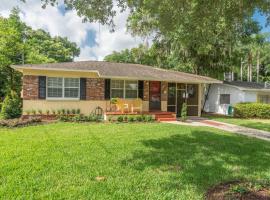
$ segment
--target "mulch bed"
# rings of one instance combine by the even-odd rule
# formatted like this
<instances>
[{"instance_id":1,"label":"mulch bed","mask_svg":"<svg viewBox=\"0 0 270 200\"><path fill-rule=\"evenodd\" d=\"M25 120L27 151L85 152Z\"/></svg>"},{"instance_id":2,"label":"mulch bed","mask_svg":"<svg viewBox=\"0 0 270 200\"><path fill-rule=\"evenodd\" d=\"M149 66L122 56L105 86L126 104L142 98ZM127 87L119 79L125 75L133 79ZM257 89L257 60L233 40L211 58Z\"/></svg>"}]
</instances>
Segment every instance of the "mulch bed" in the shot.
<instances>
[{"instance_id":1,"label":"mulch bed","mask_svg":"<svg viewBox=\"0 0 270 200\"><path fill-rule=\"evenodd\" d=\"M259 183L253 183L245 181L232 181L230 182L222 183L213 187L209 189L206 195L206 199L209 200L270 200L270 185L265 183L257 182Z\"/></svg>"}]
</instances>

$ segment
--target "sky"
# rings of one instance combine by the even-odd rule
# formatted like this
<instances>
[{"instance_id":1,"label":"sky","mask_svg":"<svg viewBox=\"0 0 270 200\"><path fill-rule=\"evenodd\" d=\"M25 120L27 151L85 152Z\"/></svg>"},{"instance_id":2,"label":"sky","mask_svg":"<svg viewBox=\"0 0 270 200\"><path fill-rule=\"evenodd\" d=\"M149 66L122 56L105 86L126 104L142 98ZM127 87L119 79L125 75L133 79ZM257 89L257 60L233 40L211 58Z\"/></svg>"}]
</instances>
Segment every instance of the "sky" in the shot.
<instances>
[{"instance_id":1,"label":"sky","mask_svg":"<svg viewBox=\"0 0 270 200\"><path fill-rule=\"evenodd\" d=\"M0 15L7 17L13 7L18 6L22 12L21 13L21 18L26 24L34 29L43 29L49 32L53 36L59 36L66 37L71 41L76 43L80 47L81 51L80 56L74 59L77 61L86 60L103 60L104 57L114 51L119 51L128 48L136 47L139 44L143 42L142 38L130 36L132 35L126 31L126 20L128 16L128 11L121 13L119 11L115 19L116 29L114 33L109 32L109 27L101 25L97 23L83 23L81 18L77 16L76 11L72 10L66 11L62 3L55 7L47 6L45 10L41 8L40 0L27 0L25 4L20 0L1 0L0 7ZM265 17L260 15L258 12L253 17L260 22L263 27L263 32L270 31L269 28L264 27L265 22Z\"/></svg>"},{"instance_id":2,"label":"sky","mask_svg":"<svg viewBox=\"0 0 270 200\"><path fill-rule=\"evenodd\" d=\"M61 36L66 37L71 41L76 43L80 47L81 51L80 56L74 59L77 61L86 60L103 60L104 57L114 51L119 51L128 48L136 47L136 46L144 41L141 38L132 36L128 33L125 25L128 14L128 12L121 13L119 12L115 18L116 29L114 33L111 33L108 26L102 26L97 23L83 23L81 18L77 16L76 11L65 11L64 7L61 3L57 7L47 6L45 10L41 8L40 0L27 0L25 4L19 0L1 0L0 7L0 16L8 17L11 9L17 5L21 11L21 18L26 24L34 29L43 29L49 32L53 36Z\"/></svg>"}]
</instances>

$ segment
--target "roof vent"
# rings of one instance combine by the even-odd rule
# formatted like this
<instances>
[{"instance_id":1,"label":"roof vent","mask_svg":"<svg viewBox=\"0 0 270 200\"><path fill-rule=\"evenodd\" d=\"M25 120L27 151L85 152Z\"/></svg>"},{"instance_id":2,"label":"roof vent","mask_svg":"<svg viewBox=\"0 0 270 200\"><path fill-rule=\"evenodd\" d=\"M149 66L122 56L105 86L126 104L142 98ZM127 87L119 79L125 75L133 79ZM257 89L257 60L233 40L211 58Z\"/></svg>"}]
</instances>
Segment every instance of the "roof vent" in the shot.
<instances>
[{"instance_id":1,"label":"roof vent","mask_svg":"<svg viewBox=\"0 0 270 200\"><path fill-rule=\"evenodd\" d=\"M265 82L265 88L270 89L270 82Z\"/></svg>"}]
</instances>

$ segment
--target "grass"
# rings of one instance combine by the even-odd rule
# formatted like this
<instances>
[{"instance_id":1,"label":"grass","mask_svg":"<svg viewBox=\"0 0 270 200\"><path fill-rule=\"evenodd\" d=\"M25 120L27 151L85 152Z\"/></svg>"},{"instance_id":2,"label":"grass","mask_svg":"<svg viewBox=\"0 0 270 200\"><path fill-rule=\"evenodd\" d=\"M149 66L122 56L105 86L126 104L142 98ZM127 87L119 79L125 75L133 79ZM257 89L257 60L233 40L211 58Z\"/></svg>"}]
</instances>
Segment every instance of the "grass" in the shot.
<instances>
[{"instance_id":1,"label":"grass","mask_svg":"<svg viewBox=\"0 0 270 200\"><path fill-rule=\"evenodd\" d=\"M0 199L136 199L203 199L208 188L221 182L238 179L256 180L261 179L270 180L270 147L269 142L232 134L214 129L201 127L192 127L158 123L146 124L85 124L57 123L53 124L13 129L0 129ZM105 177L105 180L97 181L95 177Z\"/></svg>"},{"instance_id":2,"label":"grass","mask_svg":"<svg viewBox=\"0 0 270 200\"><path fill-rule=\"evenodd\" d=\"M243 119L235 118L227 116L210 115L206 115L206 117L217 121L233 124L242 126L250 128L253 128L261 130L268 131L270 132L270 120L268 119Z\"/></svg>"}]
</instances>

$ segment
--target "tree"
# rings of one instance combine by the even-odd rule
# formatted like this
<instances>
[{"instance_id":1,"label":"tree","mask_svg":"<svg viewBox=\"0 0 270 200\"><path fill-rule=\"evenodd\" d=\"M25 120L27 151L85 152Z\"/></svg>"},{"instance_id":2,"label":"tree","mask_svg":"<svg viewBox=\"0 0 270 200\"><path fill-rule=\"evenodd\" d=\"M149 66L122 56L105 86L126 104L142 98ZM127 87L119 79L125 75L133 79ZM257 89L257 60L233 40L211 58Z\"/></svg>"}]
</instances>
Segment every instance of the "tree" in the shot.
<instances>
[{"instance_id":1,"label":"tree","mask_svg":"<svg viewBox=\"0 0 270 200\"><path fill-rule=\"evenodd\" d=\"M19 117L21 114L21 102L19 97L15 91L11 91L6 97L3 103L0 115L1 120L2 119L10 119Z\"/></svg>"},{"instance_id":2,"label":"tree","mask_svg":"<svg viewBox=\"0 0 270 200\"><path fill-rule=\"evenodd\" d=\"M17 64L35 64L40 63L63 62L72 61L74 57L79 55L80 51L76 44L70 41L66 38L58 37L51 37L49 33L48 33L43 30L34 30L21 21L19 15L19 9L15 8L11 12L10 16L6 18L0 16L0 97L4 97L11 90L15 91L19 94L21 87L21 74L10 67L10 65Z\"/></svg>"}]
</instances>

